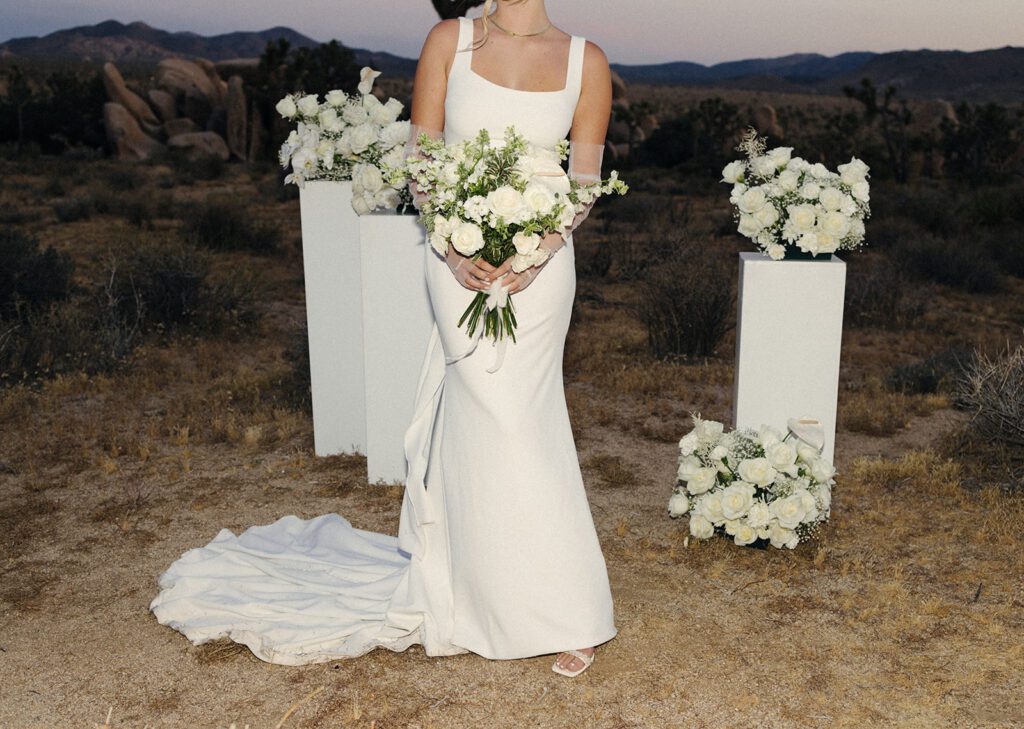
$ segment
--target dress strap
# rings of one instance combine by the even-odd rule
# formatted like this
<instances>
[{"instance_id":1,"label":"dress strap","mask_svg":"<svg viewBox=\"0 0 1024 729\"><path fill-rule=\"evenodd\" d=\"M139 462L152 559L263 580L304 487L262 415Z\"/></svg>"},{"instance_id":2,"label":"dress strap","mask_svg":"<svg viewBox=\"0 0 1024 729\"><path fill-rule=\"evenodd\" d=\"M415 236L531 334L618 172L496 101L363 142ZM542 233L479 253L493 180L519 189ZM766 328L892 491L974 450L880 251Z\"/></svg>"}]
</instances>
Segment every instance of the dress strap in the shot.
<instances>
[{"instance_id":1,"label":"dress strap","mask_svg":"<svg viewBox=\"0 0 1024 729\"><path fill-rule=\"evenodd\" d=\"M461 15L458 19L459 23L459 32L454 59L452 64L451 71L455 71L457 69L467 71L470 69L472 57L472 46L474 30L472 19Z\"/></svg>"},{"instance_id":2,"label":"dress strap","mask_svg":"<svg viewBox=\"0 0 1024 729\"><path fill-rule=\"evenodd\" d=\"M571 92L573 96L578 96L582 87L583 66L586 41L584 37L573 35L571 40L566 83L565 85L567 94Z\"/></svg>"}]
</instances>

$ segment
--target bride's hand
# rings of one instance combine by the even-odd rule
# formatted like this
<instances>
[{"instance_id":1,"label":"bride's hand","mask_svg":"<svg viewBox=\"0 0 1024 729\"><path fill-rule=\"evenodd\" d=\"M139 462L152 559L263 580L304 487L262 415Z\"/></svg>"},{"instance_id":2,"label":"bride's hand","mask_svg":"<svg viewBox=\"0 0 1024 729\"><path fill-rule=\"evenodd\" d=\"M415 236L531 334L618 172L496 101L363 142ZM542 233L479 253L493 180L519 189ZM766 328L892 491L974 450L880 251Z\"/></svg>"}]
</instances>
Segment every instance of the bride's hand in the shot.
<instances>
[{"instance_id":1,"label":"bride's hand","mask_svg":"<svg viewBox=\"0 0 1024 729\"><path fill-rule=\"evenodd\" d=\"M548 257L541 263L523 270L518 273L514 272L511 267L514 255L506 259L491 275L491 279L503 277L502 282L502 288L506 288L509 294L515 293L528 287L550 260L554 252L564 245L565 241L559 233L549 233L543 237L540 246L550 251Z\"/></svg>"},{"instance_id":2,"label":"bride's hand","mask_svg":"<svg viewBox=\"0 0 1024 729\"><path fill-rule=\"evenodd\" d=\"M495 278L494 273L497 268L482 258L475 259L464 256L457 252L453 246L449 244L446 260L455 277L462 286L472 291L485 291L489 288L491 281Z\"/></svg>"}]
</instances>

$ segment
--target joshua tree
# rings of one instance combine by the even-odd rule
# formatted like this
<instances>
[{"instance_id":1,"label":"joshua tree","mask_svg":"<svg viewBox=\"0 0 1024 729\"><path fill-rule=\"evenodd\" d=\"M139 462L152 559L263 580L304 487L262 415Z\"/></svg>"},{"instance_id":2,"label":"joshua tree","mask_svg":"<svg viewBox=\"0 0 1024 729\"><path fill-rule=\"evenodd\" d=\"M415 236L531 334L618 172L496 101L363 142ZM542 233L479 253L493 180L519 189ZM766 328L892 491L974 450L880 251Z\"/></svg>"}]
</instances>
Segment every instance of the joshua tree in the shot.
<instances>
[{"instance_id":1,"label":"joshua tree","mask_svg":"<svg viewBox=\"0 0 1024 729\"><path fill-rule=\"evenodd\" d=\"M891 85L886 87L881 102L878 98L878 91L869 78L863 78L859 88L844 85L843 90L847 97L860 101L864 108L864 120L870 124L877 119L880 123L882 135L887 149L891 170L894 178L899 182L906 182L908 177L909 150L907 130L912 115L905 100L899 100L899 106L896 105L896 88Z\"/></svg>"},{"instance_id":2,"label":"joshua tree","mask_svg":"<svg viewBox=\"0 0 1024 729\"><path fill-rule=\"evenodd\" d=\"M463 15L472 8L482 5L485 0L431 0L434 7L442 19L446 19L455 18Z\"/></svg>"}]
</instances>

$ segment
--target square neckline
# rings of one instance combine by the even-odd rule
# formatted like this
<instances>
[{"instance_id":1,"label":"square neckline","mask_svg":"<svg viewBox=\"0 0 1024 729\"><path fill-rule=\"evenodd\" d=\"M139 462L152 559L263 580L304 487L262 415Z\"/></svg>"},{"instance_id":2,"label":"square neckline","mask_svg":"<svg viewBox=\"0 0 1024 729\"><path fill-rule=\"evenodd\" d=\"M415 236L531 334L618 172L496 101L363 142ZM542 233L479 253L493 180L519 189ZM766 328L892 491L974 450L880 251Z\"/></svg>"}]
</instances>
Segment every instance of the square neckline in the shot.
<instances>
[{"instance_id":1,"label":"square neckline","mask_svg":"<svg viewBox=\"0 0 1024 729\"><path fill-rule=\"evenodd\" d=\"M532 94L560 94L568 91L572 83L571 77L573 69L573 54L574 44L577 43L576 36L570 36L569 50L563 87L555 90L536 90L518 89L500 84L488 79L472 69L473 49L472 45L475 33L475 21L462 15L459 20L467 22L469 26L469 44L468 49L469 57L465 64L466 70L473 76L496 88L512 92ZM457 47L456 53L460 52Z\"/></svg>"}]
</instances>

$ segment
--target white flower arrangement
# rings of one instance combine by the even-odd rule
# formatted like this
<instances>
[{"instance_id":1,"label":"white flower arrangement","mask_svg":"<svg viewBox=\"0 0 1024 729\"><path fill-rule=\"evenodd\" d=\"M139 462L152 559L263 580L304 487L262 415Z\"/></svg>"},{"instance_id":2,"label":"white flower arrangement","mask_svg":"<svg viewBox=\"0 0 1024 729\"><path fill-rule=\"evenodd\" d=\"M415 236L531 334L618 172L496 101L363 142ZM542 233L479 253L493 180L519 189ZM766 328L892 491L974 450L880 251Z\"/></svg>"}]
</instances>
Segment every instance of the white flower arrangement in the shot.
<instances>
[{"instance_id":1,"label":"white flower arrangement","mask_svg":"<svg viewBox=\"0 0 1024 729\"><path fill-rule=\"evenodd\" d=\"M823 522L829 518L835 470L831 463L821 456L819 448L789 432L784 434L767 424L759 430L741 429L725 432L723 424L693 415L694 428L680 440L677 480L668 504L669 515L674 518L689 514L689 534L698 539L707 539L718 533L725 533L739 546L770 544L777 548L795 548L798 543L814 536Z\"/></svg>"},{"instance_id":2,"label":"white flower arrangement","mask_svg":"<svg viewBox=\"0 0 1024 729\"><path fill-rule=\"evenodd\" d=\"M613 170L608 179L585 185L569 177L561 164L568 156L568 141L549 149L527 143L512 126L507 129L502 140L492 141L487 130L481 130L476 138L447 147L442 139L432 140L425 134L419 138L421 158L409 158L408 172L426 198L419 210L433 248L445 257L451 244L463 256L482 257L496 267L512 256L512 271L519 272L544 262L551 252L540 245L544 234L556 232L564 236L578 214L602 194L626 194L628 187ZM484 319L483 333L496 340L508 335L515 341L515 316L509 295L502 296L495 281L492 292L478 292L458 323L468 320L467 331L472 336L482 315Z\"/></svg>"},{"instance_id":3,"label":"white flower arrangement","mask_svg":"<svg viewBox=\"0 0 1024 729\"><path fill-rule=\"evenodd\" d=\"M869 167L855 157L833 172L820 163L813 164L792 154L793 148L779 147L766 151L764 142L754 129L750 129L737 149L746 153L747 159L732 162L724 168L722 182L734 185L730 196L739 233L754 242L762 252L775 260L784 258L788 247L795 247L807 254L814 255L854 249L862 245L865 237L865 221L870 215Z\"/></svg>"},{"instance_id":4,"label":"white flower arrangement","mask_svg":"<svg viewBox=\"0 0 1024 729\"><path fill-rule=\"evenodd\" d=\"M279 101L276 108L280 116L297 124L279 150L279 161L284 169L293 169L283 181L303 187L308 180L352 180L352 206L360 216L379 209L393 210L412 201L406 186L405 148L410 132L410 122L398 120L404 105L392 97L383 103L371 93L374 80L381 73L364 66L357 94L351 96L340 90L328 91L322 103L316 94L290 94Z\"/></svg>"}]
</instances>

